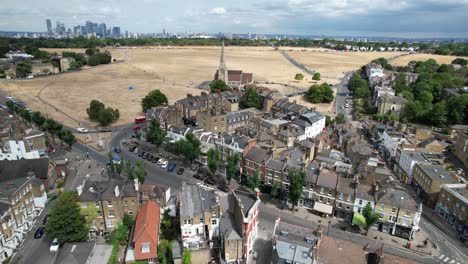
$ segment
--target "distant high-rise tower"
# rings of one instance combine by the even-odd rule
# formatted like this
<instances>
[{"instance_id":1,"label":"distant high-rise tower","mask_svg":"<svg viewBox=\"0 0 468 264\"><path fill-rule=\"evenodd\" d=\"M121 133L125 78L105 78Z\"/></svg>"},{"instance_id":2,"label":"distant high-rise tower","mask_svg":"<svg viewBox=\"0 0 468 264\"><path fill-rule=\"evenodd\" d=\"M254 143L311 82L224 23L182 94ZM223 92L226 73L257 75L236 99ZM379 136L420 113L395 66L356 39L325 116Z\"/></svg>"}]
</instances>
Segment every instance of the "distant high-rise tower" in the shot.
<instances>
[{"instance_id":1,"label":"distant high-rise tower","mask_svg":"<svg viewBox=\"0 0 468 264\"><path fill-rule=\"evenodd\" d=\"M51 36L53 32L52 31L52 24L50 19L46 19L47 31L47 35L50 36Z\"/></svg>"},{"instance_id":2,"label":"distant high-rise tower","mask_svg":"<svg viewBox=\"0 0 468 264\"><path fill-rule=\"evenodd\" d=\"M163 36L166 36L166 33L164 28L163 31Z\"/></svg>"},{"instance_id":3,"label":"distant high-rise tower","mask_svg":"<svg viewBox=\"0 0 468 264\"><path fill-rule=\"evenodd\" d=\"M220 64L218 69L217 78L218 80L222 80L226 83L227 83L228 77L228 70L225 63L224 48L224 42L223 40L222 45L221 51Z\"/></svg>"}]
</instances>

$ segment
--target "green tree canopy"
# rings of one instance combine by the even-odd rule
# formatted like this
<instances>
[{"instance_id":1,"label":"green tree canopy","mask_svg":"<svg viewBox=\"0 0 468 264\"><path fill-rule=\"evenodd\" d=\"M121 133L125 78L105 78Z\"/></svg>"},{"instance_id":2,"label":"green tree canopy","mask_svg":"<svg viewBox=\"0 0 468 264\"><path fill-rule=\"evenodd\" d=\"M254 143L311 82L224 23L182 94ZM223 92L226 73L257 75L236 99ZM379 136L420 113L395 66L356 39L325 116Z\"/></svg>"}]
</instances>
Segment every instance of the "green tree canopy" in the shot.
<instances>
[{"instance_id":1,"label":"green tree canopy","mask_svg":"<svg viewBox=\"0 0 468 264\"><path fill-rule=\"evenodd\" d=\"M49 220L46 226L46 230L48 235L51 239L56 238L62 243L69 242L82 241L87 238L89 228L88 227L85 216L81 214L81 210L78 201L78 196L76 192L68 191L64 191L60 196L52 207Z\"/></svg>"},{"instance_id":2,"label":"green tree canopy","mask_svg":"<svg viewBox=\"0 0 468 264\"><path fill-rule=\"evenodd\" d=\"M301 73L297 73L294 78L296 80L300 81L304 79L304 75Z\"/></svg>"},{"instance_id":3,"label":"green tree canopy","mask_svg":"<svg viewBox=\"0 0 468 264\"><path fill-rule=\"evenodd\" d=\"M378 222L380 216L378 213L374 213L372 206L370 204L366 204L366 205L363 209L362 215L364 216L365 222L363 227L364 227L366 231L366 236L370 227L371 227Z\"/></svg>"},{"instance_id":4,"label":"green tree canopy","mask_svg":"<svg viewBox=\"0 0 468 264\"><path fill-rule=\"evenodd\" d=\"M402 93L404 91L409 89L409 88L406 84L406 79L407 75L404 73L398 73L398 74L395 80L395 93L398 94Z\"/></svg>"},{"instance_id":5,"label":"green tree canopy","mask_svg":"<svg viewBox=\"0 0 468 264\"><path fill-rule=\"evenodd\" d=\"M464 94L462 95L450 98L447 103L447 109L448 119L449 123L454 124L463 124L468 125L468 94Z\"/></svg>"},{"instance_id":6,"label":"green tree canopy","mask_svg":"<svg viewBox=\"0 0 468 264\"><path fill-rule=\"evenodd\" d=\"M258 92L255 88L249 87L251 88L247 88L244 95L241 98L240 103L243 109L244 108L248 108L253 107L259 109L261 109L261 98Z\"/></svg>"},{"instance_id":7,"label":"green tree canopy","mask_svg":"<svg viewBox=\"0 0 468 264\"><path fill-rule=\"evenodd\" d=\"M222 80L213 80L210 84L209 86L212 93L219 91L220 92L226 91L230 89L228 85Z\"/></svg>"},{"instance_id":8,"label":"green tree canopy","mask_svg":"<svg viewBox=\"0 0 468 264\"><path fill-rule=\"evenodd\" d=\"M146 112L146 110L151 109L149 108L160 106L168 103L168 100L165 94L164 94L159 90L153 90L147 95L143 98L141 103L143 112Z\"/></svg>"},{"instance_id":9,"label":"green tree canopy","mask_svg":"<svg viewBox=\"0 0 468 264\"><path fill-rule=\"evenodd\" d=\"M120 115L119 111L120 110L109 107L106 108L104 104L101 102L97 100L92 100L90 103L90 107L86 109L88 116L91 121L96 121L102 126L106 126L114 122L119 119Z\"/></svg>"},{"instance_id":10,"label":"green tree canopy","mask_svg":"<svg viewBox=\"0 0 468 264\"><path fill-rule=\"evenodd\" d=\"M335 119L335 122L338 124L342 124L346 123L346 120L344 114L340 113Z\"/></svg>"},{"instance_id":11,"label":"green tree canopy","mask_svg":"<svg viewBox=\"0 0 468 264\"><path fill-rule=\"evenodd\" d=\"M260 172L257 170L256 169L253 176L247 178L247 184L253 191L260 186Z\"/></svg>"},{"instance_id":12,"label":"green tree canopy","mask_svg":"<svg viewBox=\"0 0 468 264\"><path fill-rule=\"evenodd\" d=\"M393 70L393 66L390 64L388 62L385 58L381 57L380 58L374 59L372 62L379 64L386 70Z\"/></svg>"},{"instance_id":13,"label":"green tree canopy","mask_svg":"<svg viewBox=\"0 0 468 264\"><path fill-rule=\"evenodd\" d=\"M191 264L192 262L191 255L191 251L188 249L184 249L182 255L182 264Z\"/></svg>"},{"instance_id":14,"label":"green tree canopy","mask_svg":"<svg viewBox=\"0 0 468 264\"><path fill-rule=\"evenodd\" d=\"M166 134L164 130L161 128L160 123L158 119L155 118L151 120L148 129L147 137L148 141L154 144L158 147L163 143L164 138Z\"/></svg>"},{"instance_id":15,"label":"green tree canopy","mask_svg":"<svg viewBox=\"0 0 468 264\"><path fill-rule=\"evenodd\" d=\"M321 74L317 72L315 72L312 78L312 80L314 80L319 81L321 78Z\"/></svg>"},{"instance_id":16,"label":"green tree canopy","mask_svg":"<svg viewBox=\"0 0 468 264\"><path fill-rule=\"evenodd\" d=\"M458 64L464 66L468 65L467 64L468 60L464 58L458 58L454 59L451 63L452 64Z\"/></svg>"},{"instance_id":17,"label":"green tree canopy","mask_svg":"<svg viewBox=\"0 0 468 264\"><path fill-rule=\"evenodd\" d=\"M229 184L231 180L236 174L239 170L239 164L240 158L238 154L236 153L234 153L234 154L227 157L226 170L226 174L228 182Z\"/></svg>"},{"instance_id":18,"label":"green tree canopy","mask_svg":"<svg viewBox=\"0 0 468 264\"><path fill-rule=\"evenodd\" d=\"M292 208L293 210L295 206L297 206L299 201L302 197L303 189L304 184L305 186L305 172L303 171L290 170L288 174L289 180L289 193L288 195L289 199L293 206Z\"/></svg>"},{"instance_id":19,"label":"green tree canopy","mask_svg":"<svg viewBox=\"0 0 468 264\"><path fill-rule=\"evenodd\" d=\"M324 83L319 85L317 84L312 85L308 90L305 95L304 95L307 100L312 103L328 103L332 102L334 98L333 91L330 86L326 83Z\"/></svg>"},{"instance_id":20,"label":"green tree canopy","mask_svg":"<svg viewBox=\"0 0 468 264\"><path fill-rule=\"evenodd\" d=\"M70 146L70 147L77 141L74 135L70 130L66 129L64 129L59 135L60 140L61 140Z\"/></svg>"},{"instance_id":21,"label":"green tree canopy","mask_svg":"<svg viewBox=\"0 0 468 264\"><path fill-rule=\"evenodd\" d=\"M210 148L207 154L207 163L208 167L212 174L212 175L216 175L215 174L218 169L219 163L219 161L221 157L219 150L216 148Z\"/></svg>"},{"instance_id":22,"label":"green tree canopy","mask_svg":"<svg viewBox=\"0 0 468 264\"><path fill-rule=\"evenodd\" d=\"M32 73L32 65L30 61L25 60L20 62L16 65L16 77L20 78L24 78L28 76L28 75Z\"/></svg>"}]
</instances>

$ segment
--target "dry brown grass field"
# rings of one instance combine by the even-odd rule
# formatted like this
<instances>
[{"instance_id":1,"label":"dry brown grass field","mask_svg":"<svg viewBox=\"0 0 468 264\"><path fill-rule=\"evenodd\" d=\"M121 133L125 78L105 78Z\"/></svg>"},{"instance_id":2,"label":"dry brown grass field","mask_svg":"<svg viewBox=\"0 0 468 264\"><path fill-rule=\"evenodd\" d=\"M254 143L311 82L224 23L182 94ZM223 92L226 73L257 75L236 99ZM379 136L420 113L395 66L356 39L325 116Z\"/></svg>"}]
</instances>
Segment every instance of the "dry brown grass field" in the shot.
<instances>
[{"instance_id":1,"label":"dry brown grass field","mask_svg":"<svg viewBox=\"0 0 468 264\"><path fill-rule=\"evenodd\" d=\"M430 54L412 54L410 55L397 58L391 62L392 65L397 66L406 66L411 61L424 61L432 58L436 60L438 64L450 64L453 60L457 58L456 56L449 56Z\"/></svg>"},{"instance_id":2,"label":"dry brown grass field","mask_svg":"<svg viewBox=\"0 0 468 264\"><path fill-rule=\"evenodd\" d=\"M64 112L83 122L86 126L93 126L87 118L86 109L92 99L100 100L108 106L120 109L121 117L117 124L131 123L135 116L141 115L140 99L153 89L159 89L167 95L170 103L185 97L187 93L198 94L202 91L196 87L201 83L212 79L219 63L220 47L127 47L108 49L116 59L125 59L125 62L85 69L81 71L40 78L24 80L0 80L0 88L27 103L30 108L43 112L70 126L77 127L76 123L54 109L47 107L37 99L37 95L42 88L41 97ZM304 81L298 82L293 80L295 74L301 72L278 52L269 47L226 47L225 52L228 69L237 69L254 73L254 80L285 83L305 88L312 84L309 75ZM393 57L399 53L358 53L332 52L328 50L313 49L309 52L287 52L294 58L308 67L321 73L324 81L336 84L344 72L356 69L377 57ZM327 113L331 110L331 105L320 105L306 104L311 107L316 106L318 110ZM45 49L50 52L72 51L83 52L83 49ZM271 87L285 93L291 92L291 88L275 85ZM128 86L134 86L134 91L128 91ZM295 98L299 102L303 102L303 98Z\"/></svg>"}]
</instances>

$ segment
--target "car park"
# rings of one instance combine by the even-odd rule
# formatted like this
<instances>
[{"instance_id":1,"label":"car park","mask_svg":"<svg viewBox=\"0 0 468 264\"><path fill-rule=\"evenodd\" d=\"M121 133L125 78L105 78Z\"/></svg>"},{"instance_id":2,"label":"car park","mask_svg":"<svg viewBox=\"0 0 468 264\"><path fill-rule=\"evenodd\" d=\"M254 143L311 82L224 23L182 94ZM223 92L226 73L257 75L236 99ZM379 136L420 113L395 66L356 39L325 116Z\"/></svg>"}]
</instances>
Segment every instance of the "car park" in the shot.
<instances>
[{"instance_id":1,"label":"car park","mask_svg":"<svg viewBox=\"0 0 468 264\"><path fill-rule=\"evenodd\" d=\"M50 248L50 252L58 252L59 247L60 243L58 239L56 237L52 242Z\"/></svg>"},{"instance_id":2,"label":"car park","mask_svg":"<svg viewBox=\"0 0 468 264\"><path fill-rule=\"evenodd\" d=\"M228 186L224 184L222 184L218 186L218 189L224 192L229 192L229 190L230 190Z\"/></svg>"},{"instance_id":3,"label":"car park","mask_svg":"<svg viewBox=\"0 0 468 264\"><path fill-rule=\"evenodd\" d=\"M161 166L163 169L167 168L168 164L168 162L167 161L163 161L161 164Z\"/></svg>"},{"instance_id":4,"label":"car park","mask_svg":"<svg viewBox=\"0 0 468 264\"><path fill-rule=\"evenodd\" d=\"M182 175L184 171L184 167L183 169L182 167L178 169L177 173L178 175Z\"/></svg>"},{"instance_id":5,"label":"car park","mask_svg":"<svg viewBox=\"0 0 468 264\"><path fill-rule=\"evenodd\" d=\"M42 237L45 232L45 227L42 226L38 228L34 234L34 238L37 239Z\"/></svg>"},{"instance_id":6,"label":"car park","mask_svg":"<svg viewBox=\"0 0 468 264\"><path fill-rule=\"evenodd\" d=\"M168 172L173 172L175 170L176 166L176 164L174 163L169 163L168 166Z\"/></svg>"}]
</instances>

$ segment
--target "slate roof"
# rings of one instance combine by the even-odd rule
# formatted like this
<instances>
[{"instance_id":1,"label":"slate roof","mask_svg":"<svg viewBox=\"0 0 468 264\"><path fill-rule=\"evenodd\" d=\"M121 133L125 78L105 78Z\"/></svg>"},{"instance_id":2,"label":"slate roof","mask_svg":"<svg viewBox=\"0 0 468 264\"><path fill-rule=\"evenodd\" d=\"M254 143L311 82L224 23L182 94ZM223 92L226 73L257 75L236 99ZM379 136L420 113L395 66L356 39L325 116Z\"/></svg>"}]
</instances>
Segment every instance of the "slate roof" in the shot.
<instances>
[{"instance_id":1,"label":"slate roof","mask_svg":"<svg viewBox=\"0 0 468 264\"><path fill-rule=\"evenodd\" d=\"M321 169L319 174L317 182L317 185L323 187L330 189L335 189L339 178L338 174L336 172L325 169Z\"/></svg>"},{"instance_id":2,"label":"slate roof","mask_svg":"<svg viewBox=\"0 0 468 264\"><path fill-rule=\"evenodd\" d=\"M64 244L60 251L59 255L58 255L55 263L60 264L87 264L89 259L92 254L95 244L95 242L76 242L70 243L70 242Z\"/></svg>"},{"instance_id":3,"label":"slate roof","mask_svg":"<svg viewBox=\"0 0 468 264\"><path fill-rule=\"evenodd\" d=\"M356 198L358 198L369 201L374 201L375 199L374 195L373 186L361 183L357 185L357 191Z\"/></svg>"},{"instance_id":4,"label":"slate roof","mask_svg":"<svg viewBox=\"0 0 468 264\"><path fill-rule=\"evenodd\" d=\"M233 192L235 195L235 196L239 198L243 206L243 211L244 217L246 217L253 206L257 201L258 200L255 196L254 194L249 191L234 190Z\"/></svg>"},{"instance_id":5,"label":"slate roof","mask_svg":"<svg viewBox=\"0 0 468 264\"><path fill-rule=\"evenodd\" d=\"M284 261L295 261L298 263L312 263L313 251L313 246L318 240L313 230L293 225L287 224L279 221L275 228L274 238L275 248L273 255L273 263L284 263Z\"/></svg>"},{"instance_id":6,"label":"slate roof","mask_svg":"<svg viewBox=\"0 0 468 264\"><path fill-rule=\"evenodd\" d=\"M78 199L83 202L102 201L113 201L119 199L115 194L116 187L118 186L119 196L122 191L123 182L115 180L109 181L86 181L82 193Z\"/></svg>"},{"instance_id":7,"label":"slate roof","mask_svg":"<svg viewBox=\"0 0 468 264\"><path fill-rule=\"evenodd\" d=\"M192 218L199 215L204 212L211 212L213 207L217 204L216 198L216 194L212 190L208 190L197 185L183 185L181 193L181 200L180 213L181 217L187 217Z\"/></svg>"},{"instance_id":8,"label":"slate roof","mask_svg":"<svg viewBox=\"0 0 468 264\"><path fill-rule=\"evenodd\" d=\"M337 186L337 192L345 194L350 194L354 195L355 193L355 191L354 184L355 186L354 179L345 178L339 177L338 183Z\"/></svg>"},{"instance_id":9,"label":"slate roof","mask_svg":"<svg viewBox=\"0 0 468 264\"><path fill-rule=\"evenodd\" d=\"M376 199L378 203L382 203L383 204L402 208L415 211L419 208L415 200L405 191L401 189L397 188L393 188L389 187L390 188L386 188L378 193Z\"/></svg>"},{"instance_id":10,"label":"slate roof","mask_svg":"<svg viewBox=\"0 0 468 264\"><path fill-rule=\"evenodd\" d=\"M458 182L454 180L450 172L445 169L440 165L417 164L418 167L429 177L433 180L438 180L445 181L448 183L454 183Z\"/></svg>"},{"instance_id":11,"label":"slate roof","mask_svg":"<svg viewBox=\"0 0 468 264\"><path fill-rule=\"evenodd\" d=\"M245 159L249 160L262 164L266 162L269 159L270 155L269 151L267 150L256 147L252 147L249 152L245 155Z\"/></svg>"},{"instance_id":12,"label":"slate roof","mask_svg":"<svg viewBox=\"0 0 468 264\"><path fill-rule=\"evenodd\" d=\"M269 170L270 169L278 171L282 171L284 167L285 163L283 161L273 158L269 160L266 166Z\"/></svg>"}]
</instances>

